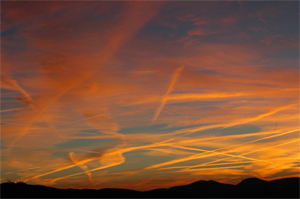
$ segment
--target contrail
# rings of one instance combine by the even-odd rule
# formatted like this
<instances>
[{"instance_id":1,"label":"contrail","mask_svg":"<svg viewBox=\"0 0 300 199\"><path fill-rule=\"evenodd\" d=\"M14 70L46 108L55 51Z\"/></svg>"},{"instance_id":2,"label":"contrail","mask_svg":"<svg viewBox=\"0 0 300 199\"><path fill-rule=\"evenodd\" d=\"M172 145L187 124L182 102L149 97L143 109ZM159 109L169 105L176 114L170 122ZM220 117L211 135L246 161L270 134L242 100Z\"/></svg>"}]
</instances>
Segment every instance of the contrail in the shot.
<instances>
[{"instance_id":1,"label":"contrail","mask_svg":"<svg viewBox=\"0 0 300 199\"><path fill-rule=\"evenodd\" d=\"M43 108L31 98L30 94L21 87L17 81L8 75L1 74L1 81L3 85L0 85L4 88L8 88L7 89L19 91L24 97L22 99L22 103L26 104L30 106L34 109L37 107L39 109ZM21 109L20 107L19 109Z\"/></svg>"},{"instance_id":2,"label":"contrail","mask_svg":"<svg viewBox=\"0 0 300 199\"><path fill-rule=\"evenodd\" d=\"M32 118L31 119L29 123L23 130L19 135L17 139L16 139L12 142L7 150L8 154L16 142L20 140L24 135L26 135L31 126L42 113L41 111L40 113L36 115Z\"/></svg>"},{"instance_id":3,"label":"contrail","mask_svg":"<svg viewBox=\"0 0 300 199\"><path fill-rule=\"evenodd\" d=\"M88 172L99 170L107 168L121 164L122 163L116 164L118 163L114 163L114 164L102 166L101 167L97 167L97 168L85 171L78 173L73 174L66 176L59 177L51 180L52 183L58 180L59 180L70 177L82 174Z\"/></svg>"},{"instance_id":4,"label":"contrail","mask_svg":"<svg viewBox=\"0 0 300 199\"><path fill-rule=\"evenodd\" d=\"M32 125L37 119L38 118L42 115L43 111L44 113L45 111L48 116L50 114L45 110L47 109L44 108L40 109L38 113L32 118L31 119L29 123L23 130L19 135L17 139L16 139L12 142L7 150L8 154L10 151L17 141L18 141L25 135L26 135ZM47 122L50 128L51 128L57 133L59 137L63 139L65 142L65 139L58 131L52 122L52 120L51 119L47 119Z\"/></svg>"},{"instance_id":5,"label":"contrail","mask_svg":"<svg viewBox=\"0 0 300 199\"><path fill-rule=\"evenodd\" d=\"M250 163L254 161L249 161L249 160L247 161L240 161L223 163L213 164L209 164L209 166L214 166L225 165L240 164ZM180 169L190 167L188 166L174 166L176 167L171 167L161 168L157 170L161 170L176 169Z\"/></svg>"},{"instance_id":6,"label":"contrail","mask_svg":"<svg viewBox=\"0 0 300 199\"><path fill-rule=\"evenodd\" d=\"M299 105L297 104L290 104L292 105L282 106L284 107L279 107L275 109L269 111L265 113L259 115L253 118L249 118L244 120L242 120L235 122L230 123L222 128L226 128L234 126L241 124L250 122L258 120L264 117L272 115L282 110L284 110L296 105Z\"/></svg>"},{"instance_id":7,"label":"contrail","mask_svg":"<svg viewBox=\"0 0 300 199\"><path fill-rule=\"evenodd\" d=\"M169 165L186 161L197 159L205 157L209 157L213 156L217 154L221 155L232 156L236 157L238 156L222 153L215 153L212 151L204 150L198 149L202 151L207 151L207 154L205 156L202 154L196 154L188 157L172 160L167 162L161 163L144 168L143 170L146 170L153 169ZM243 157L241 155L237 157L240 157L253 160L254 159ZM271 163L270 162L270 161L259 160L262 161ZM257 159L256 161L258 161Z\"/></svg>"},{"instance_id":8,"label":"contrail","mask_svg":"<svg viewBox=\"0 0 300 199\"><path fill-rule=\"evenodd\" d=\"M258 95L263 93L261 92L216 92L214 93L190 93L174 94L170 94L165 98L169 101L174 101L187 100L191 101L196 100L200 100L228 98L243 96L253 96ZM132 105L150 103L158 101L161 101L161 96L155 95L149 95L151 96L147 96L147 98L137 101L129 103L128 105ZM295 91L293 90L299 91L299 89L289 88L285 89L279 89L271 91L264 91L263 94L267 94L278 93L289 91Z\"/></svg>"},{"instance_id":9,"label":"contrail","mask_svg":"<svg viewBox=\"0 0 300 199\"><path fill-rule=\"evenodd\" d=\"M165 142L167 142L172 140L175 138L173 138L171 139L157 143L152 144L148 145L133 147L125 148L118 150L120 151L111 152L111 154L118 152L122 154L126 152L132 151L133 150L149 148L159 146L165 146L170 144ZM76 166L78 166L75 164L71 164L73 165L70 165L56 169L52 171L34 176L23 181L25 182L29 181L29 180L44 176L60 171L75 167ZM78 164L84 164L91 161L99 159L102 156L100 155L95 157L94 157L79 161L78 160ZM108 168L106 167L101 167L101 170L103 168ZM100 168L98 169L99 171L100 169Z\"/></svg>"},{"instance_id":10,"label":"contrail","mask_svg":"<svg viewBox=\"0 0 300 199\"><path fill-rule=\"evenodd\" d=\"M148 167L143 169L144 170L146 170L160 167L173 164L190 160L196 159L213 156L215 154L211 154L217 152L224 149L236 146L243 145L253 142L259 141L265 139L267 139L278 136L294 132L299 130L300 129L295 129L297 130L294 130L286 132L276 135L269 136L267 137L254 140L240 144L235 145L214 150L205 152L201 154L197 154L187 157L174 160L154 165ZM244 158L246 157L242 156L246 154L239 154L241 155L236 155ZM229 157L225 158L219 161L230 158L232 157ZM273 162L267 161L265 161L271 163ZM193 167L197 167L195 166L191 166L191 168ZM255 159L250 158L250 159L254 160ZM172 144L170 144L171 146L172 148ZM226 155L226 154L222 154L222 155ZM232 156L230 155L228 155L227 153L228 156ZM203 149L198 149L201 150ZM247 159L249 159L248 157ZM260 161L262 161L261 159ZM212 161L211 163L213 163Z\"/></svg>"},{"instance_id":11,"label":"contrail","mask_svg":"<svg viewBox=\"0 0 300 199\"><path fill-rule=\"evenodd\" d=\"M0 112L8 112L18 110L23 109L25 108L16 108L12 109L0 110Z\"/></svg>"},{"instance_id":12,"label":"contrail","mask_svg":"<svg viewBox=\"0 0 300 199\"><path fill-rule=\"evenodd\" d=\"M74 152L70 152L69 155L70 159L85 172L89 178L90 182L93 184L95 183L93 182L91 172L88 172L88 167L86 165L78 163L78 161L74 156Z\"/></svg>"},{"instance_id":13,"label":"contrail","mask_svg":"<svg viewBox=\"0 0 300 199\"><path fill-rule=\"evenodd\" d=\"M177 81L184 67L185 66L180 66L182 67L178 68L174 71L174 75L171 83L166 93L163 95L161 103L159 107L156 111L154 117L152 121L152 125L155 122L160 113L164 107L166 103L168 94L173 90L174 85Z\"/></svg>"},{"instance_id":14,"label":"contrail","mask_svg":"<svg viewBox=\"0 0 300 199\"><path fill-rule=\"evenodd\" d=\"M271 138L287 134L292 133L298 131L299 131L299 129L295 129L297 130L294 130L278 134L270 136L263 138L258 139L243 143L231 146L225 147L218 149L217 149L213 151L223 150L227 148L230 148L238 146L247 144L262 140ZM228 157L226 158L221 159L206 163L202 164L200 166L212 163L217 162L231 158L229 157ZM191 166L188 168L198 167L199 165L195 165L197 166ZM245 155L250 153L248 152L246 153L241 154L241 155ZM260 149L256 151L262 150ZM250 152L252 153L255 151ZM205 154L207 153L202 153Z\"/></svg>"},{"instance_id":15,"label":"contrail","mask_svg":"<svg viewBox=\"0 0 300 199\"><path fill-rule=\"evenodd\" d=\"M157 168L163 166L180 162L190 160L197 159L199 158L199 154L195 154L195 155L190 156L186 158L182 158L177 160L174 160L159 164L150 166L139 170L137 171L130 172L130 175L138 173L138 172L147 170ZM269 162L270 164L270 161L265 160L261 160L253 158L246 157L241 155L235 155L219 152L213 152L221 155L225 155L227 156L243 158L254 161L258 161ZM191 147L177 146L174 147L179 148L190 148L191 150ZM74 175L78 175L82 173L82 172L77 174L73 174L65 177L70 177ZM213 151L198 149L196 150L203 151L211 152ZM173 145L171 144L173 143L169 143L168 145ZM206 156L210 156L212 155L208 155ZM163 143L165 142L160 142ZM172 147L174 146L170 146ZM194 147L193 149L195 149Z\"/></svg>"},{"instance_id":16,"label":"contrail","mask_svg":"<svg viewBox=\"0 0 300 199\"><path fill-rule=\"evenodd\" d=\"M300 138L297 138L297 139L290 141L282 143L275 145L270 146L256 150L241 154L242 155L244 155L252 153L259 151L261 151L269 148L273 148L274 147L283 145L295 142L300 140Z\"/></svg>"},{"instance_id":17,"label":"contrail","mask_svg":"<svg viewBox=\"0 0 300 199\"><path fill-rule=\"evenodd\" d=\"M77 167L77 164L73 164L71 165L65 166L46 173L40 174L24 180L24 182L26 182L32 179L33 179L47 175L60 171L75 167L76 165ZM79 161L78 164L82 164L95 160L100 158L98 157L91 157L93 158L89 158L84 160Z\"/></svg>"},{"instance_id":18,"label":"contrail","mask_svg":"<svg viewBox=\"0 0 300 199\"><path fill-rule=\"evenodd\" d=\"M119 151L114 151L106 154L109 158L107 159L113 160L109 156L119 155L120 158L121 156L121 160L118 161L113 163L96 168L88 170L87 172L90 172L99 170L107 168L121 164L125 162L125 159L122 154L126 152L132 151L133 150L146 148L158 146L163 145L169 145L165 143L174 139L170 139L168 140L153 144L144 146L133 147L117 150ZM64 176L53 179L52 180L51 182L54 182L61 179L70 177L82 174L85 172L79 172L81 173L77 173L66 176ZM139 170L137 171L129 171L130 174L139 172ZM30 179L37 178L35 177L34 177ZM85 161L88 162L90 161ZM48 174L50 174L49 172Z\"/></svg>"},{"instance_id":19,"label":"contrail","mask_svg":"<svg viewBox=\"0 0 300 199\"><path fill-rule=\"evenodd\" d=\"M18 170L19 171L30 170L40 168L42 168L38 166L38 167L27 168Z\"/></svg>"},{"instance_id":20,"label":"contrail","mask_svg":"<svg viewBox=\"0 0 300 199\"><path fill-rule=\"evenodd\" d=\"M69 90L74 87L74 84L72 84L70 85L61 91L58 95L53 98L52 102L47 105L48 106L42 107L38 110L38 111L35 116L33 116L28 124L24 129L19 135L17 139L13 141L9 148L8 147L7 152L9 152L17 141L21 139L24 135L26 135L28 131L32 125L37 119L38 118L44 113L42 112L47 112L47 109L51 106L63 95ZM75 82L75 85L77 85L77 82ZM79 79L78 81L80 81Z\"/></svg>"},{"instance_id":21,"label":"contrail","mask_svg":"<svg viewBox=\"0 0 300 199\"><path fill-rule=\"evenodd\" d=\"M102 158L107 158L107 160L105 160L105 163L109 162L109 163L106 165L92 169L88 170L78 173L73 174L66 176L59 177L51 180L51 182L54 182L58 180L74 176L79 175L85 173L89 173L93 171L101 170L107 168L121 164L125 162L125 159L123 155L122 156L122 152L117 151L115 152L108 153L103 155ZM108 161L112 161L110 162ZM106 156L108 157L105 157Z\"/></svg>"},{"instance_id":22,"label":"contrail","mask_svg":"<svg viewBox=\"0 0 300 199\"><path fill-rule=\"evenodd\" d=\"M163 3L149 4L145 4L135 3L130 9L126 11L123 20L119 23L120 28L126 30L121 33L117 30L112 37L112 38L104 48L103 50L93 55L99 57L104 57L96 65L103 65L111 58L112 58L119 49L122 46L132 38L145 24L147 22L153 18L159 11ZM20 134L18 138L9 146L8 152L11 150L15 143L19 140L25 135L27 134L28 130L31 126L36 120L44 111L51 106L61 97L66 94L70 90L78 85L93 75L94 75L94 70L81 77L71 84L62 89L60 93L53 98L51 103L48 104L44 109L39 111L30 121L30 122ZM19 91L23 92L22 90Z\"/></svg>"},{"instance_id":23,"label":"contrail","mask_svg":"<svg viewBox=\"0 0 300 199\"><path fill-rule=\"evenodd\" d=\"M46 118L49 128L52 128L63 141L66 142L66 139L64 137L58 130L55 126L52 121L52 117L47 111L46 113L47 117Z\"/></svg>"},{"instance_id":24,"label":"contrail","mask_svg":"<svg viewBox=\"0 0 300 199\"><path fill-rule=\"evenodd\" d=\"M96 116L89 117L82 119L71 122L64 125L61 126L64 126L69 125L70 124L82 121L94 118L106 115L104 114L100 114L98 115L94 115Z\"/></svg>"},{"instance_id":25,"label":"contrail","mask_svg":"<svg viewBox=\"0 0 300 199\"><path fill-rule=\"evenodd\" d=\"M294 132L300 129L295 129L297 130L294 130L270 136L267 137L254 140L240 144L235 145L214 150L209 152L205 152L201 154L197 154L190 156L186 158L182 158L177 160L174 160L163 163L161 164L168 165L172 164L176 161L176 163L178 162L182 162L187 160L196 159L202 158L204 154L211 153L211 152L220 150L245 144L270 138ZM128 152L134 150L150 148L160 146L168 146L174 144L175 143L170 143L166 143L169 141L173 140L174 138L161 142L148 145L134 147L124 148L119 150L120 153L123 153ZM74 165L75 164L71 165L56 169L52 171L42 174L27 179L23 181L26 182L32 179L40 177L54 173L60 171L71 168L76 166L76 164ZM99 157L95 157L83 160L82 160L77 163L82 164L95 160L100 158ZM98 170L103 169L108 167L102 167L97 169ZM78 175L82 173L80 173L79 173L71 175ZM154 165L147 168L152 169L150 168L156 165ZM175 144L179 144L176 142ZM145 170L146 168L142 169ZM185 142L187 141L182 141ZM243 155L245 154L240 154Z\"/></svg>"},{"instance_id":26,"label":"contrail","mask_svg":"<svg viewBox=\"0 0 300 199\"><path fill-rule=\"evenodd\" d=\"M247 152L239 155L245 155L259 151L260 151L270 148L283 145L298 141L300 140L300 138L290 141L282 143L275 145L271 145L273 146L266 147L253 151ZM187 167L189 168L185 170L187 170L191 168L198 167L198 166L202 166L212 163L223 161L232 158L230 157L226 157L228 158L224 158L216 160L209 162L204 163L199 165Z\"/></svg>"},{"instance_id":27,"label":"contrail","mask_svg":"<svg viewBox=\"0 0 300 199\"><path fill-rule=\"evenodd\" d=\"M141 171L147 170L163 166L180 162L189 160L201 158L203 157L202 154L196 154L189 157L176 160L174 160L159 164L150 166L140 170L132 172L130 172L134 174L137 173ZM133 150L140 149L148 148L158 146L167 146L171 145L172 148L172 143L165 143L174 139L171 139L169 140L158 143L145 146L136 147L132 147L118 151L122 154L129 151ZM233 155L225 153L214 151L216 152L213 151L198 149L202 151L206 151L209 153L213 152L218 154L223 155L234 157L238 157L243 158L254 161L260 161L272 163L269 161L265 160L261 160L253 158L246 157L241 155ZM79 172L81 173L78 173L62 177L54 179L53 181L59 180L60 179L77 175L81 174L84 172ZM88 171L93 171L103 169L103 166L98 168L90 170ZM211 156L211 154L206 155L209 156ZM106 167L104 167L104 168L108 168Z\"/></svg>"},{"instance_id":28,"label":"contrail","mask_svg":"<svg viewBox=\"0 0 300 199\"><path fill-rule=\"evenodd\" d=\"M7 152L11 152L10 151L16 142L22 138L27 133L31 126L36 120L39 116L40 117L43 112L47 112L46 113L48 116L49 114L46 109L40 105L34 100L31 98L30 94L26 91L19 85L17 81L8 76L1 75L1 81L3 81L8 89L16 90L23 94L24 98L23 97L22 103L24 103L28 105L34 110L38 109L36 110L40 111L31 119L29 123L19 135L17 139L15 139L7 150ZM58 131L52 122L51 118L46 120L50 128L53 128L58 135L63 139L65 139L63 137ZM17 109L13 109L1 111L2 112L10 111L13 110L24 109L22 108L15 108Z\"/></svg>"},{"instance_id":29,"label":"contrail","mask_svg":"<svg viewBox=\"0 0 300 199\"><path fill-rule=\"evenodd\" d=\"M1 87L6 88L12 90L16 90L20 92L27 98L31 98L29 94L19 85L17 81L11 78L10 75L1 74Z\"/></svg>"},{"instance_id":30,"label":"contrail","mask_svg":"<svg viewBox=\"0 0 300 199\"><path fill-rule=\"evenodd\" d=\"M255 161L269 162L270 164L270 161L257 159L244 156L240 155L234 155L226 153L210 150L199 149L197 148L185 146L175 145L174 145L170 147L185 149L191 150L202 151L202 152L204 151L210 153L215 153L215 154L228 156L242 158Z\"/></svg>"},{"instance_id":31,"label":"contrail","mask_svg":"<svg viewBox=\"0 0 300 199\"><path fill-rule=\"evenodd\" d=\"M256 121L267 116L273 115L274 114L282 110L284 110L296 105L298 104L292 104L285 106L276 108L272 110L267 111L267 112L256 116L252 118L242 119L237 121L219 124L215 124L198 127L191 128L179 130L166 134L169 135L174 135L186 133L185 135L188 135L197 132L210 129L219 128L226 128L242 124L254 121Z\"/></svg>"},{"instance_id":32,"label":"contrail","mask_svg":"<svg viewBox=\"0 0 300 199\"><path fill-rule=\"evenodd\" d=\"M222 92L218 93L210 93L204 94L206 93L201 94L197 93L190 93L178 94L174 94L166 96L166 99L169 100L175 100L173 101L180 100L192 100L205 99L209 99L226 98L237 97L242 96L255 95L256 93L237 92L235 92L231 93L227 92Z\"/></svg>"},{"instance_id":33,"label":"contrail","mask_svg":"<svg viewBox=\"0 0 300 199\"><path fill-rule=\"evenodd\" d=\"M260 63L262 64L263 63L271 60L271 57L270 59L262 60Z\"/></svg>"},{"instance_id":34,"label":"contrail","mask_svg":"<svg viewBox=\"0 0 300 199\"><path fill-rule=\"evenodd\" d=\"M298 131L299 131L299 129L295 129L295 130L288 131L283 133L273 135L262 138L257 139L250 141L239 144L233 145L234 146L229 146L221 148L220 148L212 151L216 152L215 151L223 150L229 148L235 147L247 144L259 141L266 139L270 139L271 138L276 137L287 134L292 133ZM202 156L203 155L211 152L206 152L201 154L198 156L201 156L201 157L198 158L202 158ZM197 167L195 166L191 166L191 168L193 167ZM226 159L230 158L229 156L228 158L224 158ZM244 155L246 154L242 154L240 155ZM205 155L204 157L206 157Z\"/></svg>"},{"instance_id":35,"label":"contrail","mask_svg":"<svg viewBox=\"0 0 300 199\"><path fill-rule=\"evenodd\" d=\"M158 165L163 166L164 166L172 164L176 162L176 163L181 162L188 160L202 158L204 153L211 153L214 151L222 150L223 149L240 145L242 145L253 142L278 136L294 132L300 129L295 129L297 130L294 130L275 135L270 136L263 138L258 139L243 143L232 146L222 148L200 154L196 154L186 158L183 158L176 160L169 161ZM172 140L175 138L169 140L144 146L140 146L134 147L124 148L114 152L108 153L111 154L117 153L120 154L134 150L143 149L160 146L169 146L173 144L174 143L165 143ZM29 180L47 175L70 168L71 168L77 165L75 164L76 165L71 165L61 168L42 174L32 177L29 179L25 180L25 182ZM111 164L89 170L87 171L89 172L104 169L118 164ZM60 178L53 179L53 181L56 181L65 178L78 175L85 173L86 172L79 172L81 173L77 173L66 176L58 177ZM100 158L101 157L94 157L92 158L87 159L77 162L80 164L86 163ZM190 168L196 167L216 162L227 159L231 158L233 157L226 157L228 158L221 159L195 166L189 167ZM137 173L137 172L159 167L157 164L131 173ZM248 154L248 153L244 153L237 156L242 156ZM267 149L266 148L262 149L260 149L256 151ZM251 153L255 152L253 151L249 153ZM295 140L291 141L294 142ZM287 143L282 143L285 144ZM275 146L270 146L273 147ZM271 147L266 147L269 148Z\"/></svg>"},{"instance_id":36,"label":"contrail","mask_svg":"<svg viewBox=\"0 0 300 199\"><path fill-rule=\"evenodd\" d=\"M177 69L174 71L174 75L171 83L166 93L165 94L166 97L173 89L174 85L177 81L184 67L185 66L181 66L181 67Z\"/></svg>"}]
</instances>

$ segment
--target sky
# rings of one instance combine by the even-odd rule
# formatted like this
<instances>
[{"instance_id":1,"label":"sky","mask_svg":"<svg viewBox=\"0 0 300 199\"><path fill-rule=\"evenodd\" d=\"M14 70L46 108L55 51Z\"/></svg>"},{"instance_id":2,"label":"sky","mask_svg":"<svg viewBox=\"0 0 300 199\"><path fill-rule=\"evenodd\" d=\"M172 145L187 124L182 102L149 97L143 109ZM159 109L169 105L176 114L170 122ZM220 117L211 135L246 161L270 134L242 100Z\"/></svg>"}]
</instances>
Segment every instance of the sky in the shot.
<instances>
[{"instance_id":1,"label":"sky","mask_svg":"<svg viewBox=\"0 0 300 199\"><path fill-rule=\"evenodd\" d=\"M109 1L1 1L1 182L18 181L60 188L98 189L103 188L125 188L143 191L187 184L201 180L212 180L224 183L235 184L246 178L255 177L265 180L293 177L299 177L299 1Z\"/></svg>"}]
</instances>

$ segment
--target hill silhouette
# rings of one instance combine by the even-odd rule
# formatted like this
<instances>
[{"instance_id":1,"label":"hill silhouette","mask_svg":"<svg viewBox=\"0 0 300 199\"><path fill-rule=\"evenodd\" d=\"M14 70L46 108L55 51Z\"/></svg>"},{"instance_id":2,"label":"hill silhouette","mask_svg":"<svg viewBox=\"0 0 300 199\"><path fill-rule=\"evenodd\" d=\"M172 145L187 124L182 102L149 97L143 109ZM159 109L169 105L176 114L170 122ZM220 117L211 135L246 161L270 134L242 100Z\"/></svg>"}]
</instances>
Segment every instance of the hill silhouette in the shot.
<instances>
[{"instance_id":1,"label":"hill silhouette","mask_svg":"<svg viewBox=\"0 0 300 199\"><path fill-rule=\"evenodd\" d=\"M10 182L1 184L1 198L299 198L299 184L300 178L296 177L292 178L287 178L270 181L266 181L256 178L249 178L242 181L236 185L226 184L213 181L206 181L202 180L187 185L179 186L163 189L156 189L149 191L139 191L124 189L120 189L106 188L97 190L95 189L61 189L39 185L29 185L25 183L12 183Z\"/></svg>"}]
</instances>

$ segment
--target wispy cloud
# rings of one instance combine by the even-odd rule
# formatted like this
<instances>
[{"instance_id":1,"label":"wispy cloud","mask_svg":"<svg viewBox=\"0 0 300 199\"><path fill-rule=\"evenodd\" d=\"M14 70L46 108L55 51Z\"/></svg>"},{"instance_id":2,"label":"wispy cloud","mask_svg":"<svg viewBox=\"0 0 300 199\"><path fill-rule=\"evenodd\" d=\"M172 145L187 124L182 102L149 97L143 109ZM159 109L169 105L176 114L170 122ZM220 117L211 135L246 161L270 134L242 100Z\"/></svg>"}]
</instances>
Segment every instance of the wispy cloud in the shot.
<instances>
[{"instance_id":1,"label":"wispy cloud","mask_svg":"<svg viewBox=\"0 0 300 199\"><path fill-rule=\"evenodd\" d=\"M84 171L85 171L85 172L89 178L90 181L93 185L94 183L92 179L92 175L91 172L88 171L88 167L86 165L82 164L78 164L79 161L73 156L75 155L74 152L72 152L70 153L69 154L70 159Z\"/></svg>"},{"instance_id":2,"label":"wispy cloud","mask_svg":"<svg viewBox=\"0 0 300 199\"><path fill-rule=\"evenodd\" d=\"M144 190L180 185L203 179L231 183L236 183L249 175L267 180L289 176L297 176L299 147L299 74L297 50L299 45L297 23L299 16L297 2L257 2L253 4L248 2L110 2L55 2L51 1L19 2L6 1L2 3L1 42L2 47L1 64L1 177L13 180L20 179L26 182L64 188L102 188L106 187L133 188Z\"/></svg>"},{"instance_id":3,"label":"wispy cloud","mask_svg":"<svg viewBox=\"0 0 300 199\"><path fill-rule=\"evenodd\" d=\"M15 108L11 109L1 110L0 112L7 112L14 111L22 109L25 109L23 108Z\"/></svg>"},{"instance_id":4,"label":"wispy cloud","mask_svg":"<svg viewBox=\"0 0 300 199\"><path fill-rule=\"evenodd\" d=\"M174 86L178 79L184 67L184 66L181 67L175 70L172 78L171 84L169 85L168 89L164 95L162 96L162 100L160 105L158 109L156 111L154 116L152 120L152 125L155 122L160 113L164 107L167 101L169 93L171 93L171 90L172 92Z\"/></svg>"}]
</instances>

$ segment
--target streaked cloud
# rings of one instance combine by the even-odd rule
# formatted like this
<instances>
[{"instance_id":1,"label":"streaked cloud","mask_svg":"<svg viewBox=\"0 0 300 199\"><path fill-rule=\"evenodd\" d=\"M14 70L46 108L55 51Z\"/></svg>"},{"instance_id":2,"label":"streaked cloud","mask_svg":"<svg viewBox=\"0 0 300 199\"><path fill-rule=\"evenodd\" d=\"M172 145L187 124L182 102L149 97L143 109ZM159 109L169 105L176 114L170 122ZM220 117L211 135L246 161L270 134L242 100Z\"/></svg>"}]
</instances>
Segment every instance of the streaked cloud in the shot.
<instances>
[{"instance_id":1,"label":"streaked cloud","mask_svg":"<svg viewBox=\"0 0 300 199\"><path fill-rule=\"evenodd\" d=\"M40 184L61 188L124 188L147 190L185 184L200 180L213 180L234 184L249 176L268 180L299 175L299 56L298 2L147 2L106 2L102 1L86 2L15 2L7 1L2 3L1 40L2 53L1 58L1 174L3 179L20 180L33 184Z\"/></svg>"}]
</instances>

